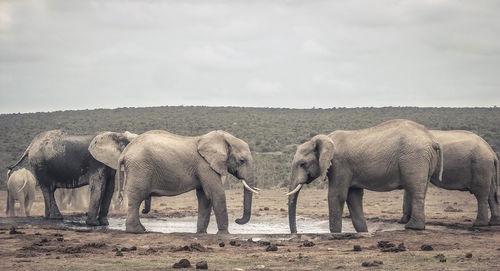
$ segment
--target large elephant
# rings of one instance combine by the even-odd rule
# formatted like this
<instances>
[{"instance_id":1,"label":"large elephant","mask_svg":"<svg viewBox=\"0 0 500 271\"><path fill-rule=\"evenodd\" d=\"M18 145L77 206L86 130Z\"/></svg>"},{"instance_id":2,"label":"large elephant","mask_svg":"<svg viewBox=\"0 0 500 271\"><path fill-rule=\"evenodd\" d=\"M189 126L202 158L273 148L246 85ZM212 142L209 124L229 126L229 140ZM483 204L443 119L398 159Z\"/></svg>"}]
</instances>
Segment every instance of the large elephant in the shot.
<instances>
[{"instance_id":1,"label":"large elephant","mask_svg":"<svg viewBox=\"0 0 500 271\"><path fill-rule=\"evenodd\" d=\"M52 130L37 135L32 141L17 163L8 169L14 168L27 157L42 191L45 204L45 217L49 219L63 219L55 200L54 191L58 188L75 188L90 184L90 200L86 224L91 225L108 225L107 215L114 190L114 179L119 155L129 142L138 135L127 132L123 133L105 132L92 135L71 135L59 130Z\"/></svg>"},{"instance_id":2,"label":"large elephant","mask_svg":"<svg viewBox=\"0 0 500 271\"><path fill-rule=\"evenodd\" d=\"M123 198L123 192L125 188L128 199L128 209L126 221L126 232L141 233L146 230L139 220L139 209L141 202L153 196L175 196L195 189L198 200L198 212L197 233L206 233L212 207L215 214L218 229L218 233L228 233L228 220L225 193L221 180L230 174L241 180L244 186L244 208L243 217L236 220L236 223L243 224L248 222L251 216L252 194L257 192L254 187L255 183L253 172L253 161L248 144L224 131L213 131L204 135L196 137L179 136L165 131L156 130L147 132L139 136L125 148L119 159L120 172L117 176L120 194L118 198Z\"/></svg>"},{"instance_id":3,"label":"large elephant","mask_svg":"<svg viewBox=\"0 0 500 271\"><path fill-rule=\"evenodd\" d=\"M425 229L424 202L429 179L434 174L438 174L438 180L442 171L442 153L439 144L424 126L408 120L390 120L372 128L350 131L335 131L328 135L318 135L298 147L292 163L290 188L288 204L289 212L289 223L291 232L296 234L296 207L298 195L302 185L310 183L317 178L324 181L328 176L329 184L328 195L330 232L341 232L342 226L342 214L346 200L354 227L359 232L366 232L367 228L362 206L363 188L375 191L390 191L396 189L406 189L409 198L413 215L405 227L411 229Z\"/></svg>"},{"instance_id":4,"label":"large elephant","mask_svg":"<svg viewBox=\"0 0 500 271\"><path fill-rule=\"evenodd\" d=\"M442 182L431 177L431 182L438 187L449 190L455 190L468 191L476 196L478 212L473 226L500 225L500 217L498 193L498 159L495 153L486 141L474 133L468 131L454 130L450 131L430 130L431 134L439 141L442 146L444 155L444 168ZM408 196L405 192L403 208L403 215L400 222L405 224L411 217L411 210L409 207ZM488 205L491 212L491 218L488 223Z\"/></svg>"},{"instance_id":5,"label":"large elephant","mask_svg":"<svg viewBox=\"0 0 500 271\"><path fill-rule=\"evenodd\" d=\"M15 201L18 200L20 204L21 210L25 216L29 216L33 202L35 198L35 190L36 182L35 178L31 172L24 168L22 168L11 173L8 170L7 193L8 191L7 201L6 214L10 216L15 216Z\"/></svg>"}]
</instances>

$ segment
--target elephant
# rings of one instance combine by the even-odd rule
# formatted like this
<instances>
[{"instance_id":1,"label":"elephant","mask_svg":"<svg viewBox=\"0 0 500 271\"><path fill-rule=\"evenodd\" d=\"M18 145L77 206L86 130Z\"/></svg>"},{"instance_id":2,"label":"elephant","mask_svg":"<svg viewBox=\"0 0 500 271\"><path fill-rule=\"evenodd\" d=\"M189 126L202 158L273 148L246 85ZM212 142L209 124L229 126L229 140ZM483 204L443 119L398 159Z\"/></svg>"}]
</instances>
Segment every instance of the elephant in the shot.
<instances>
[{"instance_id":1,"label":"elephant","mask_svg":"<svg viewBox=\"0 0 500 271\"><path fill-rule=\"evenodd\" d=\"M476 197L477 203L477 217L473 224L475 226L500 225L500 217L498 193L498 159L495 153L487 142L479 136L469 131L457 130L446 131L434 130L430 130L431 134L439 141L442 146L444 155L444 168L442 181L439 181L432 177L430 182L438 187L449 190L455 190L468 191ZM405 192L403 207L403 215L400 222L405 224L411 217L411 212L408 201L408 196ZM488 204L491 213L491 217L488 223Z\"/></svg>"},{"instance_id":2,"label":"elephant","mask_svg":"<svg viewBox=\"0 0 500 271\"><path fill-rule=\"evenodd\" d=\"M248 144L228 133L220 130L210 132L204 135L192 137L173 134L163 130L153 130L140 135L131 143L127 146L120 156L118 163L120 169L117 175L117 182L120 199L123 199L124 189L128 198L128 206L126 222L126 232L137 233L142 233L146 231L139 219L139 208L142 201L147 200L152 196L175 196L196 189L198 205L197 233L206 233L210 218L211 209L214 210L219 234L228 233L228 218L225 193L222 183L229 173L241 180L244 187L244 209L242 218L236 219L237 224L246 224L251 218L252 193L258 193L258 188L254 188L256 183L253 173L253 159Z\"/></svg>"},{"instance_id":3,"label":"elephant","mask_svg":"<svg viewBox=\"0 0 500 271\"><path fill-rule=\"evenodd\" d=\"M330 232L341 232L344 203L347 202L353 225L357 232L367 232L367 226L363 211L362 201L364 189L381 192L399 189L404 189L409 196L411 210L413 215L404 227L408 229L424 230L425 226L424 204L428 183L431 175L436 174L439 181L441 179L443 158L440 144L436 140L425 127L412 121L400 119L388 121L367 129L347 131L343 130L338 130L327 135L321 134L298 146L292 162L288 200L289 224L291 233L296 233L296 205L299 192L303 185L310 183L319 177L320 180L329 180L328 195L329 217L329 226Z\"/></svg>"},{"instance_id":4,"label":"elephant","mask_svg":"<svg viewBox=\"0 0 500 271\"><path fill-rule=\"evenodd\" d=\"M121 152L136 135L129 132L120 133L112 132L104 132L91 135L72 135L60 130L54 130L41 133L34 138L19 160L8 169L14 168L27 157L42 191L45 205L45 219L63 219L54 197L54 191L58 188L76 188L86 185L90 186L90 200L86 224L91 226L108 225L107 215L114 190L114 181L118 158Z\"/></svg>"},{"instance_id":5,"label":"elephant","mask_svg":"<svg viewBox=\"0 0 500 271\"><path fill-rule=\"evenodd\" d=\"M22 168L11 173L8 170L7 174L8 178L7 185L7 193L8 191L7 201L6 214L10 216L15 216L15 201L18 200L20 204L21 210L27 218L30 214L31 209L35 198L35 190L36 182L35 178L31 172L24 168Z\"/></svg>"}]
</instances>

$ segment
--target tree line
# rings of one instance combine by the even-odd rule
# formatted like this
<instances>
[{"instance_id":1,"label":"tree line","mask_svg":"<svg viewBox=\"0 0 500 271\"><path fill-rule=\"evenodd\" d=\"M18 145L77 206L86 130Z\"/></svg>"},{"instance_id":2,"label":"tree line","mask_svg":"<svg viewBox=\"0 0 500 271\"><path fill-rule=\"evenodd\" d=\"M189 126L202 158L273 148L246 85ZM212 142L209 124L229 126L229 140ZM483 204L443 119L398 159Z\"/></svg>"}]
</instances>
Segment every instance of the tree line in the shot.
<instances>
[{"instance_id":1,"label":"tree line","mask_svg":"<svg viewBox=\"0 0 500 271\"><path fill-rule=\"evenodd\" d=\"M46 113L0 114L0 189L5 189L6 175L6 167L14 163L20 157L35 135L41 132L54 129L60 129L75 134L90 134L101 131L129 131L139 134L149 130L159 129L186 136L198 136L213 130L224 130L247 142L253 152L255 163L255 175L259 183L259 187L266 188L287 186L291 162L297 145L306 141L317 134L327 134L335 130L351 130L371 127L387 120L401 118L412 120L425 125L428 129L451 130L468 130L476 133L485 139L498 154L500 150L500 109L496 107L488 108L430 108L408 107L355 108L303 109L269 108L218 107L190 106L166 106L164 107L130 108L60 111ZM230 181L226 182L227 187L234 187L238 183ZM315 186L324 187L324 183L314 182Z\"/></svg>"}]
</instances>

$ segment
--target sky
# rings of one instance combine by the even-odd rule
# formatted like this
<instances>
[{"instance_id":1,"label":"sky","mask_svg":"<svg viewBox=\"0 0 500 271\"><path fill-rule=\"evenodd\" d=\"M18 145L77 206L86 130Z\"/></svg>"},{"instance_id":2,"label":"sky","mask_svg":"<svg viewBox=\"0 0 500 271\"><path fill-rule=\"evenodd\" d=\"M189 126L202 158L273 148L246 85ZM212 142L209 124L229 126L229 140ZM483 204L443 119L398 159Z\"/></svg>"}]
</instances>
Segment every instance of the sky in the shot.
<instances>
[{"instance_id":1,"label":"sky","mask_svg":"<svg viewBox=\"0 0 500 271\"><path fill-rule=\"evenodd\" d=\"M408 106L433 107L488 107L500 104L500 1L420 0L353 0L182 0L91 1L87 0L0 0L0 113L35 112L83 109L180 105L232 106L306 108Z\"/></svg>"}]
</instances>

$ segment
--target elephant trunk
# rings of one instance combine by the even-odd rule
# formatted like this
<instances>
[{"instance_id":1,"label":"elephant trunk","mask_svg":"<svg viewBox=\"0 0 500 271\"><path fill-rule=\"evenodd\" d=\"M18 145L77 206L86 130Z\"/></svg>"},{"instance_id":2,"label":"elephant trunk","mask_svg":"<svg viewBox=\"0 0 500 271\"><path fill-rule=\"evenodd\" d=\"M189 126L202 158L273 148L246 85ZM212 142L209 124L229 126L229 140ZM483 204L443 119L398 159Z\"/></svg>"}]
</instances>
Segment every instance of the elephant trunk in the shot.
<instances>
[{"instance_id":1,"label":"elephant trunk","mask_svg":"<svg viewBox=\"0 0 500 271\"><path fill-rule=\"evenodd\" d=\"M288 210L289 222L290 232L293 233L297 233L296 220L296 208L298 196L299 192L296 192L296 193L289 195L288 202Z\"/></svg>"},{"instance_id":2,"label":"elephant trunk","mask_svg":"<svg viewBox=\"0 0 500 271\"><path fill-rule=\"evenodd\" d=\"M253 194L251 191L245 188L244 189L244 200L243 207L244 211L243 213L243 217L235 220L236 223L239 224L244 224L248 223L251 217L252 198Z\"/></svg>"}]
</instances>

